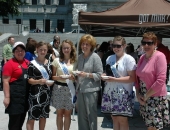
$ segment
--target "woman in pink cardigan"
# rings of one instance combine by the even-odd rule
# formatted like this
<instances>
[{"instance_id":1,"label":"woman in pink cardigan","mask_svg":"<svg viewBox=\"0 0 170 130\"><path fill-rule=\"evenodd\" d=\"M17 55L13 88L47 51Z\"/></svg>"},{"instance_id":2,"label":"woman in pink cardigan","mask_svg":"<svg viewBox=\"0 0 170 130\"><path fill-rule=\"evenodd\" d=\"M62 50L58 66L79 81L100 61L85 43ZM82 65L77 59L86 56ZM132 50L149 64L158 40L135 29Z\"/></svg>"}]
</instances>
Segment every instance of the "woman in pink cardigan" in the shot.
<instances>
[{"instance_id":1,"label":"woman in pink cardigan","mask_svg":"<svg viewBox=\"0 0 170 130\"><path fill-rule=\"evenodd\" d=\"M167 96L166 98L167 93L165 81L166 81L166 59L163 53L160 52L155 49L157 45L157 39L156 35L152 32L146 32L148 33L144 33L141 43L145 52L141 57L138 63L136 71L137 78L136 83L136 95L138 100L140 104L140 112L145 122L148 129L149 130L158 130L162 129L164 125L168 125L169 123L169 114Z\"/></svg>"}]
</instances>

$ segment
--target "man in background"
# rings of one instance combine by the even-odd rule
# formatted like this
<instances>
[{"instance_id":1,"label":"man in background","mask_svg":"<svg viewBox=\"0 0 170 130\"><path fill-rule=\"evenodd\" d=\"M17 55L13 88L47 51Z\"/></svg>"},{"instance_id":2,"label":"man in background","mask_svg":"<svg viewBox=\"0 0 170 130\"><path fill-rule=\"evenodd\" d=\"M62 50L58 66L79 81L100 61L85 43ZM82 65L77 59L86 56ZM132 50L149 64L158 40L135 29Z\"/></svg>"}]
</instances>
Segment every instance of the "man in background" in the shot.
<instances>
[{"instance_id":1,"label":"man in background","mask_svg":"<svg viewBox=\"0 0 170 130\"><path fill-rule=\"evenodd\" d=\"M56 34L53 38L53 41L49 43L52 45L54 53L56 57L59 57L59 53L58 50L60 43L60 37L57 35Z\"/></svg>"},{"instance_id":2,"label":"man in background","mask_svg":"<svg viewBox=\"0 0 170 130\"><path fill-rule=\"evenodd\" d=\"M169 80L169 76L170 62L170 52L167 46L163 45L162 42L162 37L158 35L157 36L157 50L161 52L165 55L167 63L167 71L166 84L167 84Z\"/></svg>"},{"instance_id":3,"label":"man in background","mask_svg":"<svg viewBox=\"0 0 170 130\"><path fill-rule=\"evenodd\" d=\"M8 43L7 44L3 46L2 53L3 60L1 62L1 88L3 89L2 75L3 67L6 62L13 57L12 51L12 47L15 41L14 37L9 37L8 39Z\"/></svg>"}]
</instances>

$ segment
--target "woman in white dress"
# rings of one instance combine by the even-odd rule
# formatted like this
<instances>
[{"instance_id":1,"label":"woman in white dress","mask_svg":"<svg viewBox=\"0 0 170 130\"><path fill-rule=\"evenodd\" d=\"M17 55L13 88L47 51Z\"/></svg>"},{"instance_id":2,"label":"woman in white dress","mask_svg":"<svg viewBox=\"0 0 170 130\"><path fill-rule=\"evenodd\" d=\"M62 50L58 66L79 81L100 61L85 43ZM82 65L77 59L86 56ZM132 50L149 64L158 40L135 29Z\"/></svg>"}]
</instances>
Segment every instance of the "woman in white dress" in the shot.
<instances>
[{"instance_id":1,"label":"woman in white dress","mask_svg":"<svg viewBox=\"0 0 170 130\"><path fill-rule=\"evenodd\" d=\"M103 78L103 76L102 76L102 80L106 81L106 85L104 91L102 99L102 103L101 110L104 113L110 113L113 121L113 126L114 130L129 130L128 119L128 117L132 117L132 110L134 94L133 93L133 83L135 80L135 72L136 66L135 59L131 56L125 53L126 43L125 39L120 36L118 36L114 38L112 46L113 50L115 54L108 57L106 61L106 64L110 65L111 73L112 71L113 76L108 76L108 79ZM104 75L108 74L108 72L105 72L107 73L102 75Z\"/></svg>"}]
</instances>

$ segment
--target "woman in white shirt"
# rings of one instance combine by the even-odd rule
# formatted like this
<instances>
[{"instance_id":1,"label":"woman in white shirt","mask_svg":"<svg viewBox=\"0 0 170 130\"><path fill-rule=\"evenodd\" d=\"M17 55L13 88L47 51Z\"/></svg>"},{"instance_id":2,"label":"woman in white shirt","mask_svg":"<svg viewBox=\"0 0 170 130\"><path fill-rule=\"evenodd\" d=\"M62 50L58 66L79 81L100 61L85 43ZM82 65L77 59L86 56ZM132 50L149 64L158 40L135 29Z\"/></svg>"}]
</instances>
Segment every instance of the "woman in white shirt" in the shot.
<instances>
[{"instance_id":1,"label":"woman in white shirt","mask_svg":"<svg viewBox=\"0 0 170 130\"><path fill-rule=\"evenodd\" d=\"M124 38L120 36L118 36L114 38L112 46L113 50L115 54L108 57L106 61L106 64L110 65L110 68L114 76L110 76L106 77L109 79L104 79L102 75L102 80L106 81L106 85L104 91L102 99L102 103L101 110L104 113L110 113L114 124L114 130L129 130L128 119L128 117L132 117L132 108L133 104L132 99L134 98L133 91L133 83L135 80L135 72L136 66L135 59L131 56L125 53L126 43Z\"/></svg>"}]
</instances>

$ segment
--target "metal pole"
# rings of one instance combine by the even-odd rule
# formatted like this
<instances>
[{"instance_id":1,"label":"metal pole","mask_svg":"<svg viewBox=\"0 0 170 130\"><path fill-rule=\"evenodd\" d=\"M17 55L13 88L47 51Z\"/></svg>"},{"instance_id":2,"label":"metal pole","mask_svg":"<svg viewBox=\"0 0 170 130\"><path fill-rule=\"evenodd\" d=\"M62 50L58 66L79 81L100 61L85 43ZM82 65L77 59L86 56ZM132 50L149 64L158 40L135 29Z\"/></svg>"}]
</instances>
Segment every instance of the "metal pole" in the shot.
<instances>
[{"instance_id":1,"label":"metal pole","mask_svg":"<svg viewBox=\"0 0 170 130\"><path fill-rule=\"evenodd\" d=\"M76 121L74 117L75 113L75 103L72 105L74 105L73 110L72 112L74 113L72 113L73 117L72 121Z\"/></svg>"},{"instance_id":2,"label":"metal pole","mask_svg":"<svg viewBox=\"0 0 170 130\"><path fill-rule=\"evenodd\" d=\"M22 24L23 18L23 9L22 8L23 8L21 4L21 26L20 32L22 33L22 25L23 23Z\"/></svg>"},{"instance_id":3,"label":"metal pole","mask_svg":"<svg viewBox=\"0 0 170 130\"><path fill-rule=\"evenodd\" d=\"M44 34L45 32L45 12L44 14Z\"/></svg>"},{"instance_id":4,"label":"metal pole","mask_svg":"<svg viewBox=\"0 0 170 130\"><path fill-rule=\"evenodd\" d=\"M80 26L78 24L77 35L77 57L79 54L79 36Z\"/></svg>"},{"instance_id":5,"label":"metal pole","mask_svg":"<svg viewBox=\"0 0 170 130\"><path fill-rule=\"evenodd\" d=\"M21 5L21 34L23 30L22 31L23 21L23 5ZM24 1L25 0L21 0L22 4Z\"/></svg>"},{"instance_id":6,"label":"metal pole","mask_svg":"<svg viewBox=\"0 0 170 130\"><path fill-rule=\"evenodd\" d=\"M43 7L44 9L44 34L45 32L45 25L46 21L45 23L46 17L46 5L45 3Z\"/></svg>"}]
</instances>

